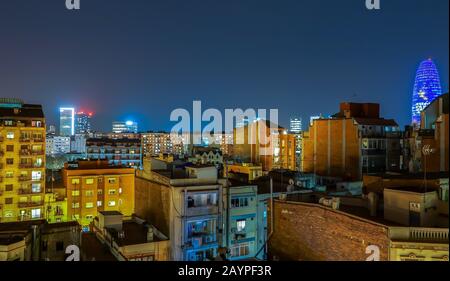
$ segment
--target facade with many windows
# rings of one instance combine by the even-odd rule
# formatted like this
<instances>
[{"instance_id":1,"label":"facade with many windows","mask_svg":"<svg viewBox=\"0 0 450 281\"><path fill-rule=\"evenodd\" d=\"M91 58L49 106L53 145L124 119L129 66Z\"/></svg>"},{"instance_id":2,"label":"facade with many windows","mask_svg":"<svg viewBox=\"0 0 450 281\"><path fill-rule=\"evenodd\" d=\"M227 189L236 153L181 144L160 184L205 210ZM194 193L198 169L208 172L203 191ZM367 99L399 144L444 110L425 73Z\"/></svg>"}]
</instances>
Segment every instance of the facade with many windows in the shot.
<instances>
[{"instance_id":1,"label":"facade with many windows","mask_svg":"<svg viewBox=\"0 0 450 281\"><path fill-rule=\"evenodd\" d=\"M78 162L66 163L63 172L63 180L67 195L67 206L68 220L77 220L83 228L83 230L88 230L90 224L99 211L119 211L126 217L131 217L134 211L134 169L110 166L107 161L87 161L79 160Z\"/></svg>"},{"instance_id":2,"label":"facade with many windows","mask_svg":"<svg viewBox=\"0 0 450 281\"><path fill-rule=\"evenodd\" d=\"M0 99L0 222L13 222L17 221L42 219L44 216L44 189L45 167L45 120L41 105L36 105L24 104L22 101L14 99Z\"/></svg>"}]
</instances>

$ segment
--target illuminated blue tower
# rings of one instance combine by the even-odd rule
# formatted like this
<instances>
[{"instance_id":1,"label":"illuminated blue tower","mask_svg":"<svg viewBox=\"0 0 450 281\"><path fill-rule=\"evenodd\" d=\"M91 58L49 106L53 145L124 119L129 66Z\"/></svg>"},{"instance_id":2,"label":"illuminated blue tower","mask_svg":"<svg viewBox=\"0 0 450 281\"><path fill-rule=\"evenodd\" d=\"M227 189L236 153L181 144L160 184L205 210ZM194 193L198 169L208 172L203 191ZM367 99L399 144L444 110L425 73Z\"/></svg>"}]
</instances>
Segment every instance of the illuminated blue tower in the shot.
<instances>
[{"instance_id":1,"label":"illuminated blue tower","mask_svg":"<svg viewBox=\"0 0 450 281\"><path fill-rule=\"evenodd\" d=\"M442 94L441 86L438 72L436 66L432 60L428 59L429 60L422 61L416 73L412 102L412 124L420 124L421 115L421 111L433 101L434 99Z\"/></svg>"}]
</instances>

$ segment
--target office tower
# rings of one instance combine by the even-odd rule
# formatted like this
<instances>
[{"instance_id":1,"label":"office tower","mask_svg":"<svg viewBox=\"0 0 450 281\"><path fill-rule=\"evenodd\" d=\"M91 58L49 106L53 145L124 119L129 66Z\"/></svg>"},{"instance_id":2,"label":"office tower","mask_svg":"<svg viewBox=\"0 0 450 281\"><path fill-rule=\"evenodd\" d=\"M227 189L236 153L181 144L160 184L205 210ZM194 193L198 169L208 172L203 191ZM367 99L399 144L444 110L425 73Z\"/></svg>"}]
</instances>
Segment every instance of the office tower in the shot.
<instances>
[{"instance_id":1,"label":"office tower","mask_svg":"<svg viewBox=\"0 0 450 281\"><path fill-rule=\"evenodd\" d=\"M85 135L91 133L91 121L92 113L78 112L75 116L75 134L83 134Z\"/></svg>"},{"instance_id":2,"label":"office tower","mask_svg":"<svg viewBox=\"0 0 450 281\"><path fill-rule=\"evenodd\" d=\"M302 119L298 117L294 117L290 118L290 133L297 134L301 132L302 130Z\"/></svg>"},{"instance_id":3,"label":"office tower","mask_svg":"<svg viewBox=\"0 0 450 281\"><path fill-rule=\"evenodd\" d=\"M421 111L427 107L434 99L442 94L441 86L438 71L435 64L430 58L426 60L421 62L418 69L416 73L415 82L413 91L412 102L412 123L418 125L420 124L421 115Z\"/></svg>"},{"instance_id":4,"label":"office tower","mask_svg":"<svg viewBox=\"0 0 450 281\"><path fill-rule=\"evenodd\" d=\"M120 121L114 121L112 124L112 132L115 133L137 133L138 131L138 126L137 122L131 121L122 122Z\"/></svg>"},{"instance_id":5,"label":"office tower","mask_svg":"<svg viewBox=\"0 0 450 281\"><path fill-rule=\"evenodd\" d=\"M25 220L44 219L44 192L45 166L45 118L41 105L36 105L26 104L22 101L17 99L0 99L0 217L0 222L12 222Z\"/></svg>"},{"instance_id":6,"label":"office tower","mask_svg":"<svg viewBox=\"0 0 450 281\"><path fill-rule=\"evenodd\" d=\"M66 108L62 107L64 108L60 108L60 135L63 136L69 136L74 135L75 131L75 109L73 108Z\"/></svg>"}]
</instances>

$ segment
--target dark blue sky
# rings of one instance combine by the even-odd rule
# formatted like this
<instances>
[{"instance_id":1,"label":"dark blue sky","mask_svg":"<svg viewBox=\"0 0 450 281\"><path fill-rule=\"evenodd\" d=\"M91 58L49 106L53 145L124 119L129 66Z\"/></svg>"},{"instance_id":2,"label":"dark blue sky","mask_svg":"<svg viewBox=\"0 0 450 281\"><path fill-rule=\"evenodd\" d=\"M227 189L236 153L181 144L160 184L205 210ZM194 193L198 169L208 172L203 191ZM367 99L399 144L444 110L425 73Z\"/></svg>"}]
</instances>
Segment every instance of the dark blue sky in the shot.
<instances>
[{"instance_id":1,"label":"dark blue sky","mask_svg":"<svg viewBox=\"0 0 450 281\"><path fill-rule=\"evenodd\" d=\"M112 120L131 119L138 121L142 130L170 128L169 116L173 109L180 107L192 110L192 100L201 99L205 108L279 108L281 125L287 125L289 116L297 114L307 119L311 115L336 113L340 101L368 101L381 103L382 116L396 119L402 126L409 123L413 82L416 68L422 59L433 58L440 72L443 90L448 92L449 31L448 0L381 0L381 11L365 10L365 0L137 0L81 0L81 11L69 11L65 9L65 0L0 0L0 97L22 97L26 102L43 104L49 124L57 124L57 107L71 105L95 112L94 129L110 130Z\"/></svg>"}]
</instances>

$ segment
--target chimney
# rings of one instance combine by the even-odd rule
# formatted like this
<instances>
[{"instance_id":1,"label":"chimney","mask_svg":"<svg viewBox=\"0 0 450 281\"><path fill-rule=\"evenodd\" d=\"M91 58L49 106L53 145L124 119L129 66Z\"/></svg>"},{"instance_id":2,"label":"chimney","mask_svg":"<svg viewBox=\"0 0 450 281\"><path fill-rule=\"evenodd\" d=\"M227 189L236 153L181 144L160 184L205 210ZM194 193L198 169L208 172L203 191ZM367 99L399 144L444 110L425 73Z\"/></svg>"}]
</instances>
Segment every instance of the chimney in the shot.
<instances>
[{"instance_id":1,"label":"chimney","mask_svg":"<svg viewBox=\"0 0 450 281\"><path fill-rule=\"evenodd\" d=\"M152 228L152 226L148 226L147 235L147 242L152 242L154 238L153 226Z\"/></svg>"}]
</instances>

